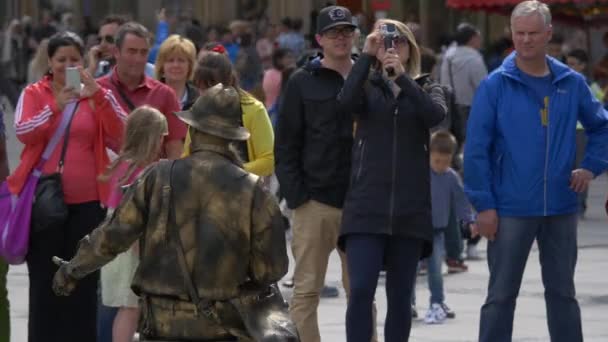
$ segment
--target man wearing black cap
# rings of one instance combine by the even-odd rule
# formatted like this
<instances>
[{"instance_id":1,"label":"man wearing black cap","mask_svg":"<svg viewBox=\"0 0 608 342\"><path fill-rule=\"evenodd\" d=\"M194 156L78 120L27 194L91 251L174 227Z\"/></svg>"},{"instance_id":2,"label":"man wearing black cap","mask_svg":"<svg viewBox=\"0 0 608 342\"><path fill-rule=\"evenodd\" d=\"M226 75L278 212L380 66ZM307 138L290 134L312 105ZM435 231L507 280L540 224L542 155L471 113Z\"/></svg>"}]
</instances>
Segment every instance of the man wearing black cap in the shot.
<instances>
[{"instance_id":1,"label":"man wearing black cap","mask_svg":"<svg viewBox=\"0 0 608 342\"><path fill-rule=\"evenodd\" d=\"M345 7L330 6L321 10L317 18L317 41L322 48L322 55L312 58L307 64L292 75L288 83L279 113L275 146L276 172L282 193L290 208L294 209L292 248L296 263L294 273L294 293L290 309L291 317L297 326L302 342L319 342L320 338L317 315L320 292L323 287L329 255L336 247L341 217L341 210L349 183L350 161L353 125L350 113L340 112L337 108L337 95L352 67L351 50L356 26L352 24L351 12ZM346 280L344 257L341 253L343 284Z\"/></svg>"}]
</instances>

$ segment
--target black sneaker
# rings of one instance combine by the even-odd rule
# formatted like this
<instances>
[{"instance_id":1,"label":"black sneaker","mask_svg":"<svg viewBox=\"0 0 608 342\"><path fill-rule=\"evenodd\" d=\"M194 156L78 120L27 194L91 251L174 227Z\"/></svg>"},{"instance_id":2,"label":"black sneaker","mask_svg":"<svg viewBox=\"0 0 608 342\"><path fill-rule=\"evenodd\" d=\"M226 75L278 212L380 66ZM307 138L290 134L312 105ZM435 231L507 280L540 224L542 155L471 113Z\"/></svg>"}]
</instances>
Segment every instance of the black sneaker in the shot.
<instances>
[{"instance_id":1,"label":"black sneaker","mask_svg":"<svg viewBox=\"0 0 608 342\"><path fill-rule=\"evenodd\" d=\"M329 286L325 285L322 289L320 295L321 298L334 298L339 297L339 292L338 288L333 286Z\"/></svg>"},{"instance_id":2,"label":"black sneaker","mask_svg":"<svg viewBox=\"0 0 608 342\"><path fill-rule=\"evenodd\" d=\"M450 319L454 319L455 317L455 312L450 309L445 303L442 303L441 306L445 313L446 313L446 317Z\"/></svg>"}]
</instances>

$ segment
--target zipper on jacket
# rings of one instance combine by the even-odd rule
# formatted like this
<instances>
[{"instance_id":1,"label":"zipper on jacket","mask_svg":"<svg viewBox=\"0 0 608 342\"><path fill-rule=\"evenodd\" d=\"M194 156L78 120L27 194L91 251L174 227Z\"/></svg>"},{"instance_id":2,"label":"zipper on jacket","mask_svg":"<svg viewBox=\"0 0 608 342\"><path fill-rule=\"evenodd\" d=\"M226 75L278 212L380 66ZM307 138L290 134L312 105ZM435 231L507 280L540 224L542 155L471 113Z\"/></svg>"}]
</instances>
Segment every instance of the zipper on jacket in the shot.
<instances>
[{"instance_id":1,"label":"zipper on jacket","mask_svg":"<svg viewBox=\"0 0 608 342\"><path fill-rule=\"evenodd\" d=\"M395 201L395 192L396 170L397 146L397 126L398 110L397 106L394 111L393 122L393 135L392 158L392 176L391 189L389 215L389 234L392 235L393 233L393 221Z\"/></svg>"},{"instance_id":2,"label":"zipper on jacket","mask_svg":"<svg viewBox=\"0 0 608 342\"><path fill-rule=\"evenodd\" d=\"M361 173L363 164L363 160L365 148L365 142L362 138L359 142L360 155L359 162L358 170L357 171L355 181L359 180Z\"/></svg>"},{"instance_id":3,"label":"zipper on jacket","mask_svg":"<svg viewBox=\"0 0 608 342\"><path fill-rule=\"evenodd\" d=\"M544 216L547 216L547 198L548 200L547 193L548 187L547 182L548 184L548 168L549 158L550 136L550 124L549 113L550 113L549 109L549 105L547 102L547 109L546 107L547 116L546 121L547 125L545 126L546 138L545 137L546 148L544 174Z\"/></svg>"}]
</instances>

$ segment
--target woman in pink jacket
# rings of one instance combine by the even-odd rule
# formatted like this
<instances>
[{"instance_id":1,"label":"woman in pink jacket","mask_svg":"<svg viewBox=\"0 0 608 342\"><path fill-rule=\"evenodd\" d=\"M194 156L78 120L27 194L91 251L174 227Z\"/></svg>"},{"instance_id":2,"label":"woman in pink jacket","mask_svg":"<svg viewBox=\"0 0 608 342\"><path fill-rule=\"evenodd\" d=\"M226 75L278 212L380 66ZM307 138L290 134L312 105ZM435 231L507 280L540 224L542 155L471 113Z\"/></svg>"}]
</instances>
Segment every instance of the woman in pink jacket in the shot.
<instances>
[{"instance_id":1,"label":"woman in pink jacket","mask_svg":"<svg viewBox=\"0 0 608 342\"><path fill-rule=\"evenodd\" d=\"M68 103L76 101L77 105L68 134L68 142L62 176L64 198L69 210L69 215L64 227L52 228L32 233L27 258L30 285L28 334L30 342L96 341L96 318L98 274L87 277L71 297L56 297L51 290L52 278L57 268L51 262L52 255L68 259L75 251L79 240L93 230L105 218L105 212L100 203L108 194L108 184L98 181L98 177L106 168L109 161L105 147L117 146L122 136L126 115L110 91L104 89L82 68L84 48L81 39L71 32L62 32L51 37L48 47L49 72L43 79L25 88L20 97L15 114L15 128L17 137L24 145L19 166L8 179L11 192L19 194L27 177L39 160L49 140L57 128L66 107ZM57 171L63 143L61 140L43 167L43 174L50 174ZM79 67L82 90L66 87L66 67Z\"/></svg>"}]
</instances>

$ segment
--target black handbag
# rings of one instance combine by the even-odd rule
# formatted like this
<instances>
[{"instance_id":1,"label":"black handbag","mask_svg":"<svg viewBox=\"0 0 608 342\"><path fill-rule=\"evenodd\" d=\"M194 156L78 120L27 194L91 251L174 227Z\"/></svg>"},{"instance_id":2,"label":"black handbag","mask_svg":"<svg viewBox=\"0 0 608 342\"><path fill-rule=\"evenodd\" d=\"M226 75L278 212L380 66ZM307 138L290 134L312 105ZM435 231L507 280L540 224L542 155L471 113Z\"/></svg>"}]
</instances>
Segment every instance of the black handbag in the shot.
<instances>
[{"instance_id":1,"label":"black handbag","mask_svg":"<svg viewBox=\"0 0 608 342\"><path fill-rule=\"evenodd\" d=\"M56 229L61 227L66 223L68 216L68 208L64 200L64 196L61 179L69 138L69 132L74 115L78 107L78 103L74 108L64 134L64 138L60 158L56 172L48 175L41 176L36 187L32 206L31 219L31 228L32 234L38 233L52 229Z\"/></svg>"}]
</instances>

